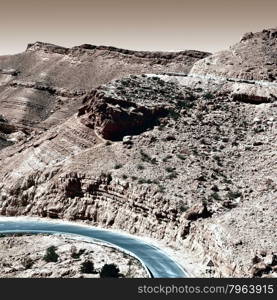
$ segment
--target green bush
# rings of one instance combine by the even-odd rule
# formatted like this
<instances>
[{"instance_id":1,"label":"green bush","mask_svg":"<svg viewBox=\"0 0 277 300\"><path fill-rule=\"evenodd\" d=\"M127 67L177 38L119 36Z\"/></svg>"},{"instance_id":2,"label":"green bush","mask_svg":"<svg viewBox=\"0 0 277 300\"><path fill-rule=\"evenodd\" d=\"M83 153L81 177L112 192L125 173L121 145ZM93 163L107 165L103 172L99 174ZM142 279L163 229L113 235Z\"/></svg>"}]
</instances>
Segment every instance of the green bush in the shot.
<instances>
[{"instance_id":1,"label":"green bush","mask_svg":"<svg viewBox=\"0 0 277 300\"><path fill-rule=\"evenodd\" d=\"M47 248L45 256L42 258L47 262L57 262L59 257L59 256L56 252L57 248L54 246L49 246L51 247Z\"/></svg>"},{"instance_id":2,"label":"green bush","mask_svg":"<svg viewBox=\"0 0 277 300\"><path fill-rule=\"evenodd\" d=\"M81 265L80 270L81 273L91 274L95 274L96 273L95 271L93 262L90 261L90 260L86 260L88 261L84 261Z\"/></svg>"},{"instance_id":3,"label":"green bush","mask_svg":"<svg viewBox=\"0 0 277 300\"><path fill-rule=\"evenodd\" d=\"M73 251L72 250L71 257L75 259L79 259L81 255L85 252L85 249L81 249L77 252Z\"/></svg>"},{"instance_id":4,"label":"green bush","mask_svg":"<svg viewBox=\"0 0 277 300\"><path fill-rule=\"evenodd\" d=\"M105 264L102 268L100 273L100 277L103 278L116 278L120 277L120 271L118 267L114 264Z\"/></svg>"}]
</instances>

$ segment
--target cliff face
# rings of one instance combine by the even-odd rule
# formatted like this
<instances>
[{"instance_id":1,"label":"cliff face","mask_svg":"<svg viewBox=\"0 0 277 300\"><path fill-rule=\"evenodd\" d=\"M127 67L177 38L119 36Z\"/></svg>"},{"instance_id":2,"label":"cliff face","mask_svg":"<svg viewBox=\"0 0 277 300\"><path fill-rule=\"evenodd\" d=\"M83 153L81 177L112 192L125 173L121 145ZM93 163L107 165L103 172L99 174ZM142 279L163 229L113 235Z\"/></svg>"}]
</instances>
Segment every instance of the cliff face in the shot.
<instances>
[{"instance_id":1,"label":"cliff face","mask_svg":"<svg viewBox=\"0 0 277 300\"><path fill-rule=\"evenodd\" d=\"M167 71L178 72L188 72L195 61L207 56L208 53L197 51L186 51L174 53L130 51L111 47L84 45L69 49L45 43L38 42L28 45L26 52L15 55L0 57L0 110L9 120L27 125L43 124L46 128L73 114L80 105L79 96L101 84L130 74L153 73L159 73Z\"/></svg>"},{"instance_id":2,"label":"cliff face","mask_svg":"<svg viewBox=\"0 0 277 300\"><path fill-rule=\"evenodd\" d=\"M217 276L272 276L276 270L273 253L276 249L276 166L272 163L276 157L276 87L271 81L266 84L247 82L239 77L237 82L230 78L218 79L202 76L183 76L183 66L186 62L175 62L174 72L182 72L182 76L166 75L130 75L103 84L78 96L80 100L68 118L54 122L43 132L32 126L27 137L0 151L0 211L2 215L28 215L75 220L86 220L99 226L117 228L136 234L148 236L165 241L171 245L195 254L203 264L212 258L216 265ZM105 51L107 63L103 56L103 67L108 70L110 55L122 55L126 59L141 59L136 52L104 47L85 46L70 49L36 44L28 47L28 51L67 57L68 53L85 52L79 57L89 57L90 51ZM166 54L159 54L166 62L176 59L175 54L168 59ZM144 59L151 60L157 54L143 53ZM265 256L267 262L263 268L256 265L256 261L262 263ZM255 267L252 259L259 256L262 250L265 255L255 261ZM171 69L169 63L163 66L167 72ZM147 63L142 63L141 73L145 70ZM151 74L158 71L151 69ZM130 65L137 65L130 61Z\"/></svg>"},{"instance_id":3,"label":"cliff face","mask_svg":"<svg viewBox=\"0 0 277 300\"><path fill-rule=\"evenodd\" d=\"M9 125L10 133L20 132L20 138L16 137L16 141L28 138L33 129L44 130L61 123L78 111L84 95L99 85L116 78L121 78L130 74L173 72L188 72L195 61L207 56L208 53L191 50L173 53L133 51L102 46L83 45L71 48L67 48L45 43L38 42L28 45L26 52L15 55L0 57L0 111ZM13 143L14 136L1 137L0 144L1 148ZM0 133L6 133L2 129L4 125L0 118Z\"/></svg>"}]
</instances>

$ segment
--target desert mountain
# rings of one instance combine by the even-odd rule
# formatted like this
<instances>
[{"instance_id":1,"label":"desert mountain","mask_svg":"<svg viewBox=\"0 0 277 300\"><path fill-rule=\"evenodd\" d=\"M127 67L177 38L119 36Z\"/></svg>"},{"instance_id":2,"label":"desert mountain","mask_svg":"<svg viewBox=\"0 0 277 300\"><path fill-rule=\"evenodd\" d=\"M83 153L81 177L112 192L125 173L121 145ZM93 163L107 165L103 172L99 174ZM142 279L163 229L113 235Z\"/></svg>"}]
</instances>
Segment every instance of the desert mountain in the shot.
<instances>
[{"instance_id":1,"label":"desert mountain","mask_svg":"<svg viewBox=\"0 0 277 300\"><path fill-rule=\"evenodd\" d=\"M240 42L230 47L230 50L221 51L196 63L191 71L192 74L216 76L220 77L235 78L249 80L262 81L277 82L277 28L270 29L255 33L247 33L241 38Z\"/></svg>"},{"instance_id":2,"label":"desert mountain","mask_svg":"<svg viewBox=\"0 0 277 300\"><path fill-rule=\"evenodd\" d=\"M86 45L69 49L41 43L33 44L22 54L0 58L1 82L0 106L2 118L0 122L3 138L3 148L0 152L0 211L2 215L28 215L75 220L83 220L95 225L115 228L165 241L183 252L191 252L202 265L212 258L216 266L218 276L274 276L276 272L276 163L276 105L277 89L274 75L260 78L260 70L269 70L268 60L276 64L276 31L271 30L249 35L233 48L244 57L242 65L227 51L212 55L195 51L186 51L178 53L161 53L137 52L107 47L98 47ZM250 78L245 70L250 67L254 69ZM233 64L225 63L227 57L234 60ZM246 46L252 47L252 52L244 50Z\"/></svg>"},{"instance_id":3,"label":"desert mountain","mask_svg":"<svg viewBox=\"0 0 277 300\"><path fill-rule=\"evenodd\" d=\"M81 103L79 97L99 85L116 78L121 78L130 74L174 72L182 72L187 73L195 62L209 54L198 51L185 51L174 53L133 51L102 46L83 45L69 49L45 43L38 42L28 45L26 52L15 55L0 57L0 110L2 115L13 124L43 128L47 128L58 123L76 112Z\"/></svg>"}]
</instances>

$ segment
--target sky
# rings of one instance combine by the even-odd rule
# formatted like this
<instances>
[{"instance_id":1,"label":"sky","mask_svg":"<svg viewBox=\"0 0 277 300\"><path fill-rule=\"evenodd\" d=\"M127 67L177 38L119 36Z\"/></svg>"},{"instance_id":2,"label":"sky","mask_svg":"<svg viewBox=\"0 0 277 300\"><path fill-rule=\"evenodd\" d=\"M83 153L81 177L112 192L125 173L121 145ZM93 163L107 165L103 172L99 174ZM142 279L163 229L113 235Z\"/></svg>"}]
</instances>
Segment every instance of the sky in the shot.
<instances>
[{"instance_id":1,"label":"sky","mask_svg":"<svg viewBox=\"0 0 277 300\"><path fill-rule=\"evenodd\" d=\"M19 53L25 50L28 43L39 41L53 43L61 46L70 47L83 44L104 45L135 50L164 51L177 51L190 49L214 52L225 49L237 42L245 32L253 32L268 28L277 27L277 0L190 0L90 0L9 0L0 2L0 55Z\"/></svg>"}]
</instances>

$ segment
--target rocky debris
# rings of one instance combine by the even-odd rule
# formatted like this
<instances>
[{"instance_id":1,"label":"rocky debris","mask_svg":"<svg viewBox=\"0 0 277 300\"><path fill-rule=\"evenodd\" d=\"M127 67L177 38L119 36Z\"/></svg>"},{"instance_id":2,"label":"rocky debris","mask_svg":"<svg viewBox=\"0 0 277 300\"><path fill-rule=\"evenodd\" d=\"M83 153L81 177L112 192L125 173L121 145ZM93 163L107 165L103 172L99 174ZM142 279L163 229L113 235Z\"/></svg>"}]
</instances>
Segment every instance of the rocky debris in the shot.
<instances>
[{"instance_id":1,"label":"rocky debris","mask_svg":"<svg viewBox=\"0 0 277 300\"><path fill-rule=\"evenodd\" d=\"M7 122L6 118L2 115L0 113L0 122L2 123L6 123Z\"/></svg>"},{"instance_id":2,"label":"rocky debris","mask_svg":"<svg viewBox=\"0 0 277 300\"><path fill-rule=\"evenodd\" d=\"M200 203L202 204L196 204L188 209L185 215L185 218L188 220L194 221L200 218L206 218L211 217L212 213L207 209L207 206L208 205Z\"/></svg>"},{"instance_id":3,"label":"rocky debris","mask_svg":"<svg viewBox=\"0 0 277 300\"><path fill-rule=\"evenodd\" d=\"M0 235L0 278L99 278L99 273L104 265L113 263L118 266L122 277L131 278L148 277L147 273L139 261L127 254L104 244L94 244L96 243L85 239L76 240L69 235L49 235L45 234L29 235ZM46 250L52 246L58 256L57 262L46 262L44 258ZM85 262L92 262L92 270L86 269L81 270Z\"/></svg>"},{"instance_id":4,"label":"rocky debris","mask_svg":"<svg viewBox=\"0 0 277 300\"><path fill-rule=\"evenodd\" d=\"M0 57L0 111L10 120L11 124L28 126L36 129L40 128L49 129L75 114L81 105L82 96L98 86L117 78L121 78L130 74L159 73L167 70L176 71L189 71L195 61L206 57L209 53L191 50L173 53L132 51L112 47L85 45L69 48L62 47L46 43L37 42L28 45L27 50L21 54Z\"/></svg>"},{"instance_id":5,"label":"rocky debris","mask_svg":"<svg viewBox=\"0 0 277 300\"><path fill-rule=\"evenodd\" d=\"M0 69L0 74L10 75L13 76L17 76L19 73L20 72L14 69Z\"/></svg>"},{"instance_id":6,"label":"rocky debris","mask_svg":"<svg viewBox=\"0 0 277 300\"><path fill-rule=\"evenodd\" d=\"M273 102L274 97L270 98L272 97L269 98L264 96L258 96L254 94L251 95L247 94L233 93L232 96L233 100L236 101L248 103L253 104L257 104L268 103Z\"/></svg>"},{"instance_id":7,"label":"rocky debris","mask_svg":"<svg viewBox=\"0 0 277 300\"><path fill-rule=\"evenodd\" d=\"M257 82L256 71L252 80L236 72L245 65L236 65L232 72L221 64L221 60L198 74L183 75L188 65L173 56L161 62L150 64L151 57L140 58L136 55L86 45L69 51L62 49L43 50L44 46L37 45L37 49L30 49L23 55L33 59L33 55L44 58L43 69L49 64L53 64L54 73L47 72L47 87L63 88L67 91L85 90L86 94L76 98L66 98L60 108L66 112L57 115L59 120L54 120L55 112L42 115L43 121L37 120L36 126L42 126L23 140L0 151L0 214L5 215L27 215L85 221L102 227L118 229L160 240L178 249L183 254L186 250L195 256L199 264L206 264L211 258L214 262L217 276L251 277L253 252L266 248L268 253L276 252L276 177L276 166L273 162L276 157L276 84L271 81ZM4 84L0 104L10 100L2 96L13 88L14 93L46 93L48 101L50 97L62 97L31 87L19 85L12 87L10 82ZM255 56L261 50L261 59L272 56L268 44L269 37L265 36L265 46L263 51L257 38L257 49L252 50ZM11 125L15 123L12 116L19 112L18 107L12 104L3 113ZM259 69L262 61L255 57L245 61ZM181 73L182 76L153 74L165 72ZM20 70L16 82L23 82L22 77L26 70ZM36 82L30 74L27 84ZM196 64L197 68L209 58L205 58ZM62 68L58 62L61 58L66 66ZM84 71L78 72L77 65L82 65ZM238 76L235 78L220 78L219 76ZM58 77L67 69L65 78ZM94 66L101 62L101 70ZM76 80L66 81L73 78L73 69ZM222 67L222 75L216 67ZM23 122L21 115L16 121ZM211 67L216 72L211 76ZM146 70L152 74L141 74ZM85 79L79 74L86 73Z\"/></svg>"},{"instance_id":8,"label":"rocky debris","mask_svg":"<svg viewBox=\"0 0 277 300\"><path fill-rule=\"evenodd\" d=\"M277 88L277 84L276 86L268 86L248 84L243 84L235 83L232 87L233 92L232 90L231 96L233 101L237 101L247 103L253 104L272 103L276 101Z\"/></svg>"},{"instance_id":9,"label":"rocky debris","mask_svg":"<svg viewBox=\"0 0 277 300\"><path fill-rule=\"evenodd\" d=\"M259 252L261 253L256 253L256 254L252 260L253 264L251 271L253 277L272 277L277 278L277 253L267 253L264 251Z\"/></svg>"},{"instance_id":10,"label":"rocky debris","mask_svg":"<svg viewBox=\"0 0 277 300\"><path fill-rule=\"evenodd\" d=\"M53 44L41 42L34 42L36 43L31 43L27 45L26 51L43 51L47 53L67 54L69 49L65 47L58 46Z\"/></svg>"},{"instance_id":11,"label":"rocky debris","mask_svg":"<svg viewBox=\"0 0 277 300\"><path fill-rule=\"evenodd\" d=\"M15 143L20 142L24 142L27 138L31 131L30 129L23 126L10 124L9 122L4 116L0 115L0 150L5 148Z\"/></svg>"},{"instance_id":12,"label":"rocky debris","mask_svg":"<svg viewBox=\"0 0 277 300\"><path fill-rule=\"evenodd\" d=\"M190 72L193 74L218 76L228 78L237 78L249 80L277 82L277 62L276 58L277 44L277 28L273 28L254 33L249 33L244 36L241 41L233 46L228 50L218 52L196 63Z\"/></svg>"},{"instance_id":13,"label":"rocky debris","mask_svg":"<svg viewBox=\"0 0 277 300\"><path fill-rule=\"evenodd\" d=\"M12 87L17 87L30 88L42 91L47 91L49 94L58 96L63 97L68 97L68 98L81 96L87 93L83 90L77 90L79 89L73 90L67 90L63 88L57 88L53 86L50 86L43 82L22 82L14 80L13 82L9 84L11 88Z\"/></svg>"},{"instance_id":14,"label":"rocky debris","mask_svg":"<svg viewBox=\"0 0 277 300\"><path fill-rule=\"evenodd\" d=\"M109 84L101 86L83 99L85 105L79 109L78 117L80 117L83 124L97 130L105 139L112 140L119 140L126 135L133 135L138 134L158 124L159 119L169 114L178 105L185 105L186 102L191 102L193 95L187 90L182 90L175 83L165 82L157 77L137 76L132 76L119 81L114 81Z\"/></svg>"},{"instance_id":15,"label":"rocky debris","mask_svg":"<svg viewBox=\"0 0 277 300\"><path fill-rule=\"evenodd\" d=\"M257 106L252 104L233 101L229 94L201 91L147 75L132 77L101 86L84 99L84 104L77 118L73 118L25 145L25 150L15 153L8 159L2 156L4 168L0 174L5 185L1 185L1 214L6 215L37 215L42 217L63 218L74 220L86 220L104 227L120 228L135 234L145 235L166 241L171 244L198 250L202 259L212 256L218 268L218 276L250 276L250 256L249 245L259 250L259 244L253 242L253 238L259 240L268 239L265 243L269 249L273 249L274 239L271 235L274 210L266 210L261 231L257 229L256 220L250 214L256 210L251 203L256 199L261 199L260 208L266 208L272 202L273 188L261 190L264 185L259 172L269 180L274 172L269 144L274 142L274 129L269 122L274 122L274 103ZM160 105L169 112L158 119L159 123L153 127L147 128L139 134L126 136L130 126L121 135L109 136L108 143L94 135L94 129L105 138L99 122L100 128L95 126L95 116L105 123L105 118L101 119L101 114L115 110L128 111L129 106L153 107ZM269 154L261 161L256 159L257 151L264 151ZM234 210L238 216L238 224L229 219L229 215ZM227 224L215 231L213 226L222 222ZM156 89L152 96L149 90L141 86L152 87ZM243 232L247 226L253 227L253 232ZM242 242L235 242L238 236L242 236ZM257 131L256 126L263 126L263 131ZM97 107L99 115L91 113ZM121 85L127 90L121 94ZM132 140L132 148L126 147ZM162 92L165 85L168 93ZM260 143L266 136L267 142ZM11 166L17 170L11 173ZM52 154L45 157L44 152ZM94 140L87 141L93 135ZM31 147L35 147L35 156ZM77 155L72 155L72 148ZM238 256L236 250L243 254Z\"/></svg>"}]
</instances>

